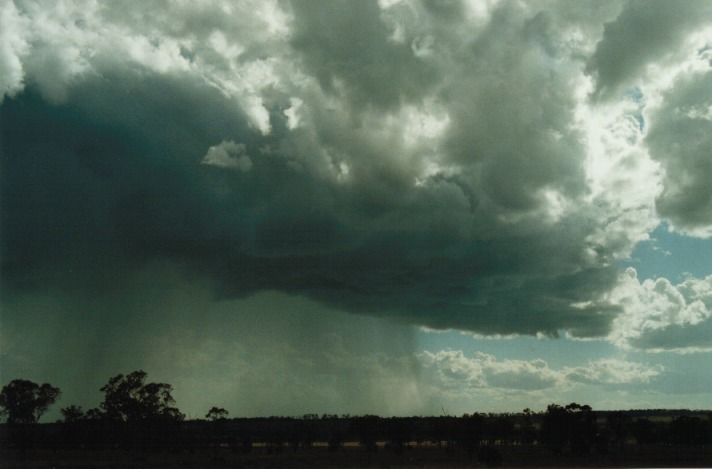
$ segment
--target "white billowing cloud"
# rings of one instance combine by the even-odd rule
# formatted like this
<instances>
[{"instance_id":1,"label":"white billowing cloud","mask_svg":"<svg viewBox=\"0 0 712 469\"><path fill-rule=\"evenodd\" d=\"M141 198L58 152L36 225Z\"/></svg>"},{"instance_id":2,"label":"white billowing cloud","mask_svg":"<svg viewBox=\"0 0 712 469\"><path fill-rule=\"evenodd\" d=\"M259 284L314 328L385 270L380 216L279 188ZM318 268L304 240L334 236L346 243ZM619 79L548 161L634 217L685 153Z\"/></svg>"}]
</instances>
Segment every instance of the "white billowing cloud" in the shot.
<instances>
[{"instance_id":1,"label":"white billowing cloud","mask_svg":"<svg viewBox=\"0 0 712 469\"><path fill-rule=\"evenodd\" d=\"M667 350L692 351L712 348L712 275L703 279L689 278L677 285L673 285L666 278L648 279L640 282L633 268L629 268L620 277L618 286L610 294L609 300L623 307L623 313L614 320L610 339L619 346L638 348L646 350Z\"/></svg>"},{"instance_id":2,"label":"white billowing cloud","mask_svg":"<svg viewBox=\"0 0 712 469\"><path fill-rule=\"evenodd\" d=\"M233 141L224 141L217 145L211 146L201 162L203 164L215 166L245 172L249 171L252 167L253 163L249 156L245 152L245 144L238 144Z\"/></svg>"},{"instance_id":3,"label":"white billowing cloud","mask_svg":"<svg viewBox=\"0 0 712 469\"><path fill-rule=\"evenodd\" d=\"M687 235L705 237L712 236L712 198L707 181L711 173L706 150L710 145L710 122L704 118L710 105L709 90L712 85L710 69L709 48L712 42L712 6L709 2L693 0L682 4L663 2L628 1L616 19L606 24L602 39L589 59L587 69L595 79L594 98L601 98L598 109L611 109L632 98L640 104L635 116L641 126L638 149L639 161L651 160L660 168L657 178L639 178L636 183L657 180L659 187L654 197L657 216L667 220L674 230Z\"/></svg>"},{"instance_id":4,"label":"white billowing cloud","mask_svg":"<svg viewBox=\"0 0 712 469\"><path fill-rule=\"evenodd\" d=\"M448 386L465 383L469 386L476 387L481 387L485 385L484 376L484 371L481 362L476 360L468 359L462 351L444 350L434 353L426 351L421 354L421 360L427 365L433 366L441 381Z\"/></svg>"},{"instance_id":5,"label":"white billowing cloud","mask_svg":"<svg viewBox=\"0 0 712 469\"><path fill-rule=\"evenodd\" d=\"M660 375L665 369L660 365L648 366L638 363L617 359L603 359L592 362L585 366L573 367L568 367L564 368L565 380L586 384L618 384L647 383L653 378Z\"/></svg>"},{"instance_id":6,"label":"white billowing cloud","mask_svg":"<svg viewBox=\"0 0 712 469\"><path fill-rule=\"evenodd\" d=\"M640 105L634 116L641 126L636 153L637 161L651 161L659 167L657 177L632 179L637 187L646 187L646 181L657 181L655 210L659 218L667 219L674 230L688 235L706 237L712 234L712 212L707 180L710 173L705 148L709 147L709 123L702 118L709 103L710 73L709 46L712 42L712 6L709 2L693 0L682 4L673 4L663 1L627 1L616 18L606 23L602 38L588 60L587 70L596 79L592 95L597 102L599 110L614 108L632 98Z\"/></svg>"},{"instance_id":7,"label":"white billowing cloud","mask_svg":"<svg viewBox=\"0 0 712 469\"><path fill-rule=\"evenodd\" d=\"M495 356L479 352L472 358L466 356L462 351L442 350L434 353L426 351L419 354L419 358L426 368L432 369L444 388L449 389L486 388L532 391L556 388L570 388L582 384L593 384L598 385L648 383L650 379L662 374L662 366L649 366L624 360L611 358L594 361L582 366L553 369L543 359L523 360L498 360Z\"/></svg>"},{"instance_id":8,"label":"white billowing cloud","mask_svg":"<svg viewBox=\"0 0 712 469\"><path fill-rule=\"evenodd\" d=\"M272 1L241 2L240 8L220 2L193 4L159 0L133 8L111 2L63 2L11 1L3 10L4 35L2 61L4 67L10 67L3 78L10 81L4 85L3 95L15 93L25 83L34 83L48 100L59 103L67 99L67 90L84 77L100 76L120 70L124 73L138 72L142 69L160 75L187 76L202 84L216 88L239 104L255 128L264 135L270 132L268 113L261 93L264 88L275 86L279 79L273 70L274 61L255 58L245 60L244 53L258 42L261 48L269 48L273 37L284 37L288 18Z\"/></svg>"},{"instance_id":9,"label":"white billowing cloud","mask_svg":"<svg viewBox=\"0 0 712 469\"><path fill-rule=\"evenodd\" d=\"M650 232L660 223L655 208L655 200L662 188L659 164L651 159L643 143L646 124L643 117L644 97L636 90L616 105L600 106L579 105L578 116L585 129L588 143L586 170L589 187L590 211L599 215L598 225L587 238L593 246L605 246L613 252L612 259L619 261L627 258L635 244L648 239Z\"/></svg>"},{"instance_id":10,"label":"white billowing cloud","mask_svg":"<svg viewBox=\"0 0 712 469\"><path fill-rule=\"evenodd\" d=\"M27 35L28 52L23 62L24 80L26 84L32 83L37 86L45 98L54 103L66 102L68 88L79 81L84 76L99 73L96 59L103 60L118 52L123 53L125 47L117 46L125 41L132 41L131 37L120 37L114 28L96 19L100 14L100 5L96 2L77 3L71 2L59 2L51 3L26 1L14 2L25 25L30 31Z\"/></svg>"},{"instance_id":11,"label":"white billowing cloud","mask_svg":"<svg viewBox=\"0 0 712 469\"><path fill-rule=\"evenodd\" d=\"M28 21L20 15L13 1L3 2L0 11L0 104L6 95L11 96L24 88L24 72L22 62L29 50L29 45L27 40L28 28Z\"/></svg>"}]
</instances>

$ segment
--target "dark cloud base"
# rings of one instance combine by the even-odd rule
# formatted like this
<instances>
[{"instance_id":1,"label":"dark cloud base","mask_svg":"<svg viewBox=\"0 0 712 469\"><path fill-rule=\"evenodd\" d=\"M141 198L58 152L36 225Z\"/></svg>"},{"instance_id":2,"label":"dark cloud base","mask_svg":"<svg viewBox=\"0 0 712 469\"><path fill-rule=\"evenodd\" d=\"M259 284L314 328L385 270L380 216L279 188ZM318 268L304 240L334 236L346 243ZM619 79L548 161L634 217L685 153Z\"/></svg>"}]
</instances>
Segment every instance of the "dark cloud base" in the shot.
<instances>
[{"instance_id":1,"label":"dark cloud base","mask_svg":"<svg viewBox=\"0 0 712 469\"><path fill-rule=\"evenodd\" d=\"M113 95L117 89L87 86L74 90L69 105L49 105L31 90L3 103L2 122L2 266L4 287L8 293L56 288L78 295L106 295L124 276L148 262L166 260L181 263L197 275L211 280L218 298L242 297L267 289L307 296L345 310L398 317L407 322L438 328L458 328L486 333L556 334L562 328L581 335L605 335L612 311L572 309L569 304L586 301L615 282L615 270L603 267L581 268L580 251L585 232L573 233L563 224L523 235L503 230L499 238L467 236L434 225L383 225L382 219L398 219L413 211L424 222L433 211L433 187L405 187L403 192L374 206L365 197L369 187L340 186L291 169L282 155L260 153L247 138L248 152L257 153L250 173L230 172L198 164L208 146L225 137L227 127L241 137L242 117L232 115L230 125L222 121L213 128L214 119L201 120L186 111L211 94L187 95L177 82L173 101L154 90L160 83L149 81L131 86L119 102ZM263 145L284 138L278 126ZM462 219L466 224L479 224L477 211ZM432 183L458 187L456 181L436 180ZM182 131L190 125L201 138ZM452 218L463 216L453 210Z\"/></svg>"}]
</instances>

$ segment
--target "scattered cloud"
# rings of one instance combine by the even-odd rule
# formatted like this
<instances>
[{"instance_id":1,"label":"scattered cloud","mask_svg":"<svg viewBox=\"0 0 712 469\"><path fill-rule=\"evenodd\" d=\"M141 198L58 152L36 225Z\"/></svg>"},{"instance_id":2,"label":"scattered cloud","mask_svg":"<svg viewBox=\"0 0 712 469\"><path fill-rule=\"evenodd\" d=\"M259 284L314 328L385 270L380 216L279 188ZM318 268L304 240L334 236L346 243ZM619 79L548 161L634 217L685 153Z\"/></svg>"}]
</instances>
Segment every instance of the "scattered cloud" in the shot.
<instances>
[{"instance_id":1,"label":"scattered cloud","mask_svg":"<svg viewBox=\"0 0 712 469\"><path fill-rule=\"evenodd\" d=\"M588 384L620 384L649 383L651 379L660 375L664 372L664 368L660 365L649 366L638 363L617 359L601 359L584 366L569 368L565 368L564 372L567 380L579 383Z\"/></svg>"},{"instance_id":2,"label":"scattered cloud","mask_svg":"<svg viewBox=\"0 0 712 469\"><path fill-rule=\"evenodd\" d=\"M463 351L443 350L434 353L426 351L418 355L426 368L432 368L444 388L484 388L534 391L555 388L569 388L582 384L590 384L601 385L646 383L663 372L662 366L650 366L618 359L602 359L590 362L583 366L552 369L543 359L521 360L498 360L495 356L479 352L472 358L466 356Z\"/></svg>"}]
</instances>

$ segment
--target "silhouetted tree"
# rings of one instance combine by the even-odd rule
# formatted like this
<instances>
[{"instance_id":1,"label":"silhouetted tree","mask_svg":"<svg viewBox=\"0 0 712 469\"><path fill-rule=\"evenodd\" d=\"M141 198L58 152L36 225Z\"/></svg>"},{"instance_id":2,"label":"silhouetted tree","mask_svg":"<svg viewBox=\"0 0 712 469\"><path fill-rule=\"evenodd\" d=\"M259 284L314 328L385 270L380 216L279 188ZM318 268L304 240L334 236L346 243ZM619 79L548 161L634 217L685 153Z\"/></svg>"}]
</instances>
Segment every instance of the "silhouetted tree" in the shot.
<instances>
[{"instance_id":1,"label":"silhouetted tree","mask_svg":"<svg viewBox=\"0 0 712 469\"><path fill-rule=\"evenodd\" d=\"M104 415L100 408L92 408L90 409L85 412L84 417L87 420L95 421L96 420L102 420L104 417Z\"/></svg>"},{"instance_id":2,"label":"silhouetted tree","mask_svg":"<svg viewBox=\"0 0 712 469\"><path fill-rule=\"evenodd\" d=\"M561 454L568 439L568 418L566 410L562 406L555 404L547 405L547 409L543 417L540 433L540 441L556 454Z\"/></svg>"},{"instance_id":3,"label":"silhouetted tree","mask_svg":"<svg viewBox=\"0 0 712 469\"><path fill-rule=\"evenodd\" d=\"M302 447L306 448L311 447L315 440L317 432L318 416L317 414L304 414L301 419L298 426L299 440Z\"/></svg>"},{"instance_id":4,"label":"silhouetted tree","mask_svg":"<svg viewBox=\"0 0 712 469\"><path fill-rule=\"evenodd\" d=\"M85 418L85 413L82 411L81 406L71 405L60 410L63 417L62 421L65 423L72 423L80 421Z\"/></svg>"},{"instance_id":5,"label":"silhouetted tree","mask_svg":"<svg viewBox=\"0 0 712 469\"><path fill-rule=\"evenodd\" d=\"M571 403L565 407L568 414L569 426L569 441L572 451L579 455L587 454L596 440L596 416L591 407L587 405L580 405L575 403Z\"/></svg>"},{"instance_id":6,"label":"silhouetted tree","mask_svg":"<svg viewBox=\"0 0 712 469\"><path fill-rule=\"evenodd\" d=\"M213 406L206 415L206 419L214 421L221 420L225 420L229 414L229 412L223 408L220 408Z\"/></svg>"},{"instance_id":7,"label":"silhouetted tree","mask_svg":"<svg viewBox=\"0 0 712 469\"><path fill-rule=\"evenodd\" d=\"M389 442L392 449L396 454L400 454L404 448L411 439L412 435L412 431L408 419L404 418L393 417L383 421L384 427L384 435Z\"/></svg>"},{"instance_id":8,"label":"silhouetted tree","mask_svg":"<svg viewBox=\"0 0 712 469\"><path fill-rule=\"evenodd\" d=\"M520 441L522 444L529 445L533 444L536 438L536 429L533 423L533 412L528 408L523 409L523 417L520 425L519 436Z\"/></svg>"},{"instance_id":9,"label":"silhouetted tree","mask_svg":"<svg viewBox=\"0 0 712 469\"><path fill-rule=\"evenodd\" d=\"M362 417L355 418L353 422L354 431L358 436L360 445L364 447L367 451L372 452L377 451L377 441L379 434L380 419L378 416L370 415L366 415Z\"/></svg>"},{"instance_id":10,"label":"silhouetted tree","mask_svg":"<svg viewBox=\"0 0 712 469\"><path fill-rule=\"evenodd\" d=\"M7 422L11 424L22 424L37 423L41 417L49 408L53 404L57 401L61 393L59 388L54 387L47 383L40 385L28 380L21 379L17 379L12 381L7 385L3 387L0 393L0 408L2 408L2 414L7 418Z\"/></svg>"},{"instance_id":11,"label":"silhouetted tree","mask_svg":"<svg viewBox=\"0 0 712 469\"><path fill-rule=\"evenodd\" d=\"M564 407L554 404L549 405L543 417L542 426L540 434L541 441L556 454L561 454L564 448L569 446L574 453L581 455L587 453L595 440L596 434L595 415L590 406L572 403Z\"/></svg>"},{"instance_id":12,"label":"silhouetted tree","mask_svg":"<svg viewBox=\"0 0 712 469\"><path fill-rule=\"evenodd\" d=\"M465 414L461 419L461 423L459 441L460 445L463 449L467 450L469 458L472 459L484 436L485 426L485 419L483 415L477 413L469 415Z\"/></svg>"},{"instance_id":13,"label":"silhouetted tree","mask_svg":"<svg viewBox=\"0 0 712 469\"><path fill-rule=\"evenodd\" d=\"M225 435L228 412L224 408L220 408L213 406L206 415L206 418L212 422L211 429L213 439L215 443L224 443L224 439Z\"/></svg>"},{"instance_id":14,"label":"silhouetted tree","mask_svg":"<svg viewBox=\"0 0 712 469\"><path fill-rule=\"evenodd\" d=\"M171 394L173 386L163 383L144 383L148 374L141 370L126 375L120 374L110 379L108 383L99 390L105 393L105 399L100 405L105 417L110 420L115 420L132 422L161 419L172 420L183 420L185 416L176 408L172 406L175 402Z\"/></svg>"},{"instance_id":15,"label":"silhouetted tree","mask_svg":"<svg viewBox=\"0 0 712 469\"><path fill-rule=\"evenodd\" d=\"M514 423L510 417L498 417L496 418L490 418L486 426L486 438L490 444L503 444L511 442L514 436Z\"/></svg>"}]
</instances>

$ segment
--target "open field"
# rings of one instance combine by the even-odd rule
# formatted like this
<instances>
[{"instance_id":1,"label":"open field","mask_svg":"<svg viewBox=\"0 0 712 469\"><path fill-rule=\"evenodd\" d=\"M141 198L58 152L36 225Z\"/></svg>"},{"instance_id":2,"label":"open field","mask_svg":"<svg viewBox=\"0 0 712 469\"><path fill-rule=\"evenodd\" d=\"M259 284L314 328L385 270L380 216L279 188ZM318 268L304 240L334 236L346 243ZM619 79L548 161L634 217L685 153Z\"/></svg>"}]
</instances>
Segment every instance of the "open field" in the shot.
<instances>
[{"instance_id":1,"label":"open field","mask_svg":"<svg viewBox=\"0 0 712 469\"><path fill-rule=\"evenodd\" d=\"M44 450L28 451L24 455L17 451L5 451L0 461L0 467L17 469L52 468L125 468L131 467L174 468L228 467L237 468L276 468L307 467L328 468L353 467L450 468L487 467L485 463L478 461L476 452L471 459L467 452L432 446L410 446L398 452L382 447L375 452L369 452L360 446L346 445L337 451L331 451L326 447L320 445L305 449L257 447L248 454L222 447L192 451L152 452L121 450ZM544 448L536 446L508 445L495 447L502 457L501 467L712 467L712 448L708 446L664 445L632 445L620 448L608 448L605 453L595 452L585 456L564 455L557 457Z\"/></svg>"}]
</instances>

